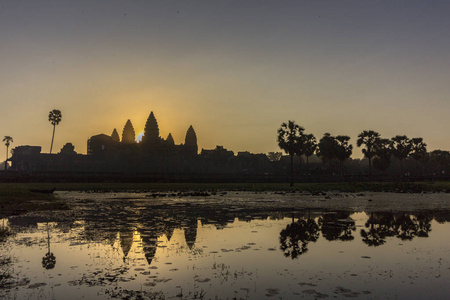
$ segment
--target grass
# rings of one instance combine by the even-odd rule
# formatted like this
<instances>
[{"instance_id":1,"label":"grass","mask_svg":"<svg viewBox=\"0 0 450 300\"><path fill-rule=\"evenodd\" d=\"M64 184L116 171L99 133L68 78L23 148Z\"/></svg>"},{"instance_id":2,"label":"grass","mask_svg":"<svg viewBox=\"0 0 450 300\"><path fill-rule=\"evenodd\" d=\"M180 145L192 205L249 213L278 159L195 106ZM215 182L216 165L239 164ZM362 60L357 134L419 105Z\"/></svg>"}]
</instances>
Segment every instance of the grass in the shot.
<instances>
[{"instance_id":1,"label":"grass","mask_svg":"<svg viewBox=\"0 0 450 300\"><path fill-rule=\"evenodd\" d=\"M51 184L21 183L0 183L0 218L15 215L22 214L31 211L54 210L67 209L67 206L55 196L51 194L45 194L33 193L29 190L37 188L40 189L51 188Z\"/></svg>"},{"instance_id":2,"label":"grass","mask_svg":"<svg viewBox=\"0 0 450 300\"><path fill-rule=\"evenodd\" d=\"M111 191L117 192L122 191L185 191L189 190L204 191L230 190L235 191L304 191L312 192L315 191L330 191L353 192L371 191L384 192L397 192L401 191L410 192L438 192L450 190L450 182L357 182L353 183L296 183L292 188L286 183L53 183L0 183L0 202L7 200L50 200L54 199L54 195L31 193L29 189L50 189L54 187L60 191L96 191L100 192Z\"/></svg>"}]
</instances>

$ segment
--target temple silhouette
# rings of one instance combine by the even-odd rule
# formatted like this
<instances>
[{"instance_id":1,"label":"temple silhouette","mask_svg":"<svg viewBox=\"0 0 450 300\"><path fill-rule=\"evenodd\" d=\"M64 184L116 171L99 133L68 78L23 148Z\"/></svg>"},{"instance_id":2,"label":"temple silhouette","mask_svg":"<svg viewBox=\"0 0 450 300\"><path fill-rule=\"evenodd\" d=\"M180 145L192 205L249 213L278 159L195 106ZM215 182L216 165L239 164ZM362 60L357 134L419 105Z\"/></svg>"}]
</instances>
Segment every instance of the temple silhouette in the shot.
<instances>
[{"instance_id":1,"label":"temple silhouette","mask_svg":"<svg viewBox=\"0 0 450 300\"><path fill-rule=\"evenodd\" d=\"M196 133L192 125L186 131L184 143L177 144L170 132L166 138L161 138L157 119L152 111L147 119L141 140L137 141L136 133L130 118L125 124L120 138L117 128L113 129L111 135L101 133L90 137L87 141L87 154L78 154L71 143L66 143L57 154L41 153L41 146L17 146L12 152L10 174L17 174L26 180L30 178L37 178L37 180L55 179L55 174L59 174L57 179L62 181L64 176L69 180L91 181L107 178L111 179L130 180L151 180L166 181L170 180L185 181L212 181L216 179L220 180L224 177L235 177L240 174L257 174L263 176L268 173L269 160L265 154L254 154L247 152L240 152L236 155L222 146L218 146L214 149L203 149L199 152Z\"/></svg>"},{"instance_id":2,"label":"temple silhouette","mask_svg":"<svg viewBox=\"0 0 450 300\"><path fill-rule=\"evenodd\" d=\"M111 135L101 134L95 135L88 139L87 146L87 154L97 159L126 159L132 156L137 156L141 159L147 160L152 157L178 156L189 157L193 157L198 154L197 137L194 129L191 124L187 131L184 144L176 145L170 132L166 139L160 137L159 128L158 124L153 112L151 112L146 122L144 131L141 142L137 142L134 128L130 120L128 119L122 131L122 140L115 128Z\"/></svg>"}]
</instances>

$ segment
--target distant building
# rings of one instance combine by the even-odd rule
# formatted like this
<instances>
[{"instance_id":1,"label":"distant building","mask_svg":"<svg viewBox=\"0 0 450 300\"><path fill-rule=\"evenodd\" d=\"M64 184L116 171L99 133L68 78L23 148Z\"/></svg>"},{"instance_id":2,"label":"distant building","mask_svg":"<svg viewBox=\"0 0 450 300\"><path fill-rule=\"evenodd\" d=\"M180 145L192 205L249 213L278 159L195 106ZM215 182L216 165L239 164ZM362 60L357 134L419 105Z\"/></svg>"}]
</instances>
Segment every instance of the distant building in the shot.
<instances>
[{"instance_id":1,"label":"distant building","mask_svg":"<svg viewBox=\"0 0 450 300\"><path fill-rule=\"evenodd\" d=\"M11 161L13 170L20 171L31 171L38 170L39 167L41 148L40 146L31 146L28 145L24 146L18 146L13 149L13 154L9 161Z\"/></svg>"},{"instance_id":2,"label":"distant building","mask_svg":"<svg viewBox=\"0 0 450 300\"><path fill-rule=\"evenodd\" d=\"M99 134L94 136L93 136L88 140L87 145L87 154L90 155L99 156L103 157L110 151L114 151L115 147L118 143L114 141L112 137L105 134Z\"/></svg>"}]
</instances>

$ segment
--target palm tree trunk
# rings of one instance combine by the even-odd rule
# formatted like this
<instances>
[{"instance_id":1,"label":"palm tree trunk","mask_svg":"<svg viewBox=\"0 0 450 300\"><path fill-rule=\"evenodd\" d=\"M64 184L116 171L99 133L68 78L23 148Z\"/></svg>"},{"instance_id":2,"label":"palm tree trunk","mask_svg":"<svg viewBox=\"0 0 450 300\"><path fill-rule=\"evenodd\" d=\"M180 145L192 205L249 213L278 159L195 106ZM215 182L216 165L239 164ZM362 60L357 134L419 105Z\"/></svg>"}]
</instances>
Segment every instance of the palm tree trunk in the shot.
<instances>
[{"instance_id":1,"label":"palm tree trunk","mask_svg":"<svg viewBox=\"0 0 450 300\"><path fill-rule=\"evenodd\" d=\"M50 154L52 153L52 148L54 140L55 129L56 125L52 125L54 126L53 130L52 139L51 143Z\"/></svg>"},{"instance_id":2,"label":"palm tree trunk","mask_svg":"<svg viewBox=\"0 0 450 300\"><path fill-rule=\"evenodd\" d=\"M307 175L310 176L310 171L309 160L309 156L306 156L306 165Z\"/></svg>"},{"instance_id":3,"label":"palm tree trunk","mask_svg":"<svg viewBox=\"0 0 450 300\"><path fill-rule=\"evenodd\" d=\"M7 172L7 168L8 154L8 150L9 146L5 147L7 148L6 153L5 168L5 172Z\"/></svg>"},{"instance_id":4,"label":"palm tree trunk","mask_svg":"<svg viewBox=\"0 0 450 300\"><path fill-rule=\"evenodd\" d=\"M369 176L371 179L372 175L372 169L371 158L369 158Z\"/></svg>"},{"instance_id":5,"label":"palm tree trunk","mask_svg":"<svg viewBox=\"0 0 450 300\"><path fill-rule=\"evenodd\" d=\"M293 155L290 155L290 165L291 171L290 186L292 187L294 184L294 170L293 159Z\"/></svg>"},{"instance_id":6,"label":"palm tree trunk","mask_svg":"<svg viewBox=\"0 0 450 300\"><path fill-rule=\"evenodd\" d=\"M419 177L420 174L418 173L420 173L419 168L419 160L416 160L416 171L417 175L415 176Z\"/></svg>"}]
</instances>

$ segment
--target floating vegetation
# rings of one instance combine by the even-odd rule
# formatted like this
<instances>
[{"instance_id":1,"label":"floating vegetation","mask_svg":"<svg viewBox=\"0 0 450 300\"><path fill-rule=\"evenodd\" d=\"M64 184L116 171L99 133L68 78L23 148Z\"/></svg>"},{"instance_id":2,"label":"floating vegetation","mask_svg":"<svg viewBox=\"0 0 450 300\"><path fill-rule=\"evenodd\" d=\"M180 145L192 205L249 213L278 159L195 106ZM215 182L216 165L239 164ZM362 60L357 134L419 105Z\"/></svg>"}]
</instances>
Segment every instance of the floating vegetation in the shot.
<instances>
[{"instance_id":1,"label":"floating vegetation","mask_svg":"<svg viewBox=\"0 0 450 300\"><path fill-rule=\"evenodd\" d=\"M12 261L10 257L8 257L4 258L0 257L0 287L7 285L7 281L11 278L11 273L10 266Z\"/></svg>"},{"instance_id":2,"label":"floating vegetation","mask_svg":"<svg viewBox=\"0 0 450 300\"><path fill-rule=\"evenodd\" d=\"M135 280L135 277L131 276L123 276L130 270L126 267L121 267L110 270L106 269L104 270L100 270L87 274L83 274L82 278L78 280L74 280L67 282L72 286L82 285L95 286L102 286L109 285L113 283L121 282L125 282Z\"/></svg>"},{"instance_id":3,"label":"floating vegetation","mask_svg":"<svg viewBox=\"0 0 450 300\"><path fill-rule=\"evenodd\" d=\"M15 234L14 233L14 232L9 229L11 228L4 226L0 226L0 243L5 242L7 239L9 237Z\"/></svg>"},{"instance_id":4,"label":"floating vegetation","mask_svg":"<svg viewBox=\"0 0 450 300\"><path fill-rule=\"evenodd\" d=\"M114 287L116 288L105 289L104 294L109 296L110 298L125 299L144 300L142 299L151 300L164 300L166 299L164 293L160 291L159 292L155 292L144 290L138 290L140 291L133 290L123 289L119 287Z\"/></svg>"}]
</instances>

